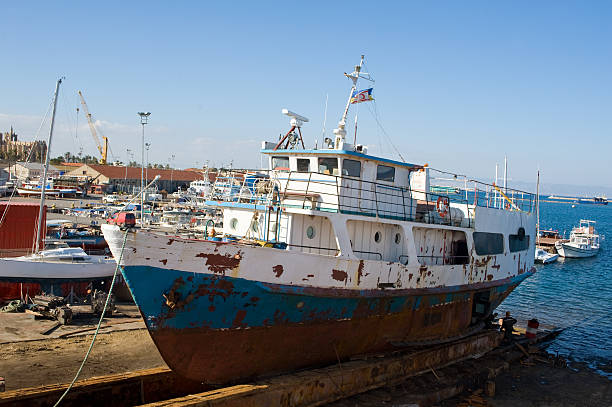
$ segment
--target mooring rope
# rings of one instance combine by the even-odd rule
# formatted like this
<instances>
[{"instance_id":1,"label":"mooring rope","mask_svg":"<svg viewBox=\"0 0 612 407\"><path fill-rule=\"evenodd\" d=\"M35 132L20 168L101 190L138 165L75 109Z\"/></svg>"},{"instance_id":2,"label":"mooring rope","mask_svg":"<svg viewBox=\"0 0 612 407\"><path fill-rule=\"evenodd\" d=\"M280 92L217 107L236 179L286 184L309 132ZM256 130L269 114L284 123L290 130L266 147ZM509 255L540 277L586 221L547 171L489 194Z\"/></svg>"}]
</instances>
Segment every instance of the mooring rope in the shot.
<instances>
[{"instance_id":1,"label":"mooring rope","mask_svg":"<svg viewBox=\"0 0 612 407\"><path fill-rule=\"evenodd\" d=\"M125 231L125 233L119 257L117 264L104 306L93 337L88 350L75 376L70 384L53 407L57 407L71 389L76 381L80 375L85 364L91 352L99 331L106 311L108 306L114 284L117 276L128 235L129 229Z\"/></svg>"}]
</instances>

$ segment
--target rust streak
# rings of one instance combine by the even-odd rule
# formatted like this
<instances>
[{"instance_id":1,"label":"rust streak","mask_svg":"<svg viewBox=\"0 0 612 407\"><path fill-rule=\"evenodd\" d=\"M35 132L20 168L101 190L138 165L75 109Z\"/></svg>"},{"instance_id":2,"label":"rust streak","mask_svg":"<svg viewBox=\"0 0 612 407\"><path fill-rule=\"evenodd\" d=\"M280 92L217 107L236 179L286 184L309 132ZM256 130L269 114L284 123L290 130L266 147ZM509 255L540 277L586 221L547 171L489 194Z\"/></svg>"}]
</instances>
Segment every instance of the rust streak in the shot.
<instances>
[{"instance_id":1,"label":"rust streak","mask_svg":"<svg viewBox=\"0 0 612 407\"><path fill-rule=\"evenodd\" d=\"M158 261L164 265L166 265L168 260L167 259L163 259Z\"/></svg>"},{"instance_id":2,"label":"rust streak","mask_svg":"<svg viewBox=\"0 0 612 407\"><path fill-rule=\"evenodd\" d=\"M363 278L364 261L360 259L357 272L357 285L360 285L361 279L362 276Z\"/></svg>"}]
</instances>

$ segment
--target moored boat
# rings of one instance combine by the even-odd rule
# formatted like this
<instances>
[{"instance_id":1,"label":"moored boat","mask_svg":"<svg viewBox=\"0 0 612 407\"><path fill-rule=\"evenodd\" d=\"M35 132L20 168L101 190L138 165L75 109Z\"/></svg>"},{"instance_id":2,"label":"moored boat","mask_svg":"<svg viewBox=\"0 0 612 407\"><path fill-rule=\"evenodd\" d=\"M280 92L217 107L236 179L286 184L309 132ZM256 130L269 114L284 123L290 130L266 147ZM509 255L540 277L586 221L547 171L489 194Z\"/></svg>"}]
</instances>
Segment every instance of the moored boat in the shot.
<instances>
[{"instance_id":1,"label":"moored boat","mask_svg":"<svg viewBox=\"0 0 612 407\"><path fill-rule=\"evenodd\" d=\"M572 229L569 241L557 241L555 244L555 248L561 257L576 258L582 258L595 256L599 252L600 246L600 236L595 232L594 225L597 222L590 220L580 220L579 226Z\"/></svg>"},{"instance_id":2,"label":"moored boat","mask_svg":"<svg viewBox=\"0 0 612 407\"><path fill-rule=\"evenodd\" d=\"M505 189L504 202L490 200L495 187L472 181L476 198L468 200L461 196L431 193L429 167L368 155L366 146L347 144L345 126L349 105L368 91L357 92L356 82L362 76L361 63L349 77L353 82L351 96L335 134L323 149L306 149L301 142L301 127L308 119L283 109L291 118L291 130L277 143L264 142L262 151L268 162L268 170L228 174L218 178L225 189L206 205L223 209L223 233L234 237L226 241L187 239L140 229L124 231L114 225L101 225L114 257L121 260L123 275L145 320L149 332L166 363L181 376L210 383L224 383L347 359L353 355L383 351L416 344L439 343L461 337L480 328L500 303L521 282L534 272L535 203L532 194Z\"/></svg>"},{"instance_id":3,"label":"moored boat","mask_svg":"<svg viewBox=\"0 0 612 407\"><path fill-rule=\"evenodd\" d=\"M550 253L545 250L541 248L536 248L535 251L535 262L538 263L547 264L552 263L558 260L559 256L560 255L556 254Z\"/></svg>"}]
</instances>

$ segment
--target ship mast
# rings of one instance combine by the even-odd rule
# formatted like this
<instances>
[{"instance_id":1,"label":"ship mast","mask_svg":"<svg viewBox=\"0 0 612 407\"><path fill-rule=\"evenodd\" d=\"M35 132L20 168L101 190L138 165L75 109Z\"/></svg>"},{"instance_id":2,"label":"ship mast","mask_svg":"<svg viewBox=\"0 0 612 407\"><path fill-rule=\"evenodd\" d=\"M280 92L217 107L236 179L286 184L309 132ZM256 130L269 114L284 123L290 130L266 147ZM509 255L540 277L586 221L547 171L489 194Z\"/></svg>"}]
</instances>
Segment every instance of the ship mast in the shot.
<instances>
[{"instance_id":1,"label":"ship mast","mask_svg":"<svg viewBox=\"0 0 612 407\"><path fill-rule=\"evenodd\" d=\"M60 78L57 82L54 96L53 109L46 154L45 166L43 170L41 181L41 196L38 219L38 223L37 227L34 253L39 253L39 244L42 227L43 212L44 208L46 183L50 158L51 144L55 120L57 100L58 99L59 89L62 79Z\"/></svg>"},{"instance_id":2,"label":"ship mast","mask_svg":"<svg viewBox=\"0 0 612 407\"><path fill-rule=\"evenodd\" d=\"M336 135L335 140L334 148L338 150L345 141L346 133L345 127L346 125L346 121L352 97L354 92L357 88L357 82L359 78L365 79L374 82L369 73L362 73L361 70L363 66L364 60L364 55L361 55L361 59L359 65L355 66L354 71L348 75L345 71L344 75L352 81L353 85L352 85L344 112L340 121L337 128L332 131Z\"/></svg>"}]
</instances>

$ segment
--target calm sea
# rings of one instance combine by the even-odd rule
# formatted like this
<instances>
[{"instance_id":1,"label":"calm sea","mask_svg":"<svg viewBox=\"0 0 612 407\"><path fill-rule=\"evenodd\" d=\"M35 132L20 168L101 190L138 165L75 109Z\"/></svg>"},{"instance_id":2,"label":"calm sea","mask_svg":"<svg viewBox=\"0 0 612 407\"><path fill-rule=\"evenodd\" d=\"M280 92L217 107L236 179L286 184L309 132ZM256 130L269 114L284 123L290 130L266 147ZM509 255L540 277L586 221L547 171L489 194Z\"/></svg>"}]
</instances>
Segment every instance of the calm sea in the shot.
<instances>
[{"instance_id":1,"label":"calm sea","mask_svg":"<svg viewBox=\"0 0 612 407\"><path fill-rule=\"evenodd\" d=\"M540 203L540 222L542 229L556 229L568 236L573 226L578 224L581 219L596 220L596 231L604 237L599 254L595 257L586 259L562 259L550 265L536 265L537 273L519 286L500 306L497 311L501 315L507 310L519 319L527 320L535 317L542 323L565 328L562 334L550 344L549 350L574 360L587 363L601 374L612 380L612 205L605 206L593 205L576 205L574 209L569 203Z\"/></svg>"}]
</instances>

